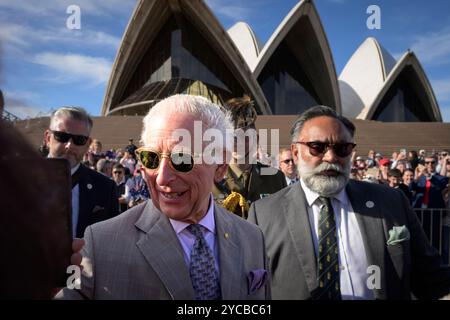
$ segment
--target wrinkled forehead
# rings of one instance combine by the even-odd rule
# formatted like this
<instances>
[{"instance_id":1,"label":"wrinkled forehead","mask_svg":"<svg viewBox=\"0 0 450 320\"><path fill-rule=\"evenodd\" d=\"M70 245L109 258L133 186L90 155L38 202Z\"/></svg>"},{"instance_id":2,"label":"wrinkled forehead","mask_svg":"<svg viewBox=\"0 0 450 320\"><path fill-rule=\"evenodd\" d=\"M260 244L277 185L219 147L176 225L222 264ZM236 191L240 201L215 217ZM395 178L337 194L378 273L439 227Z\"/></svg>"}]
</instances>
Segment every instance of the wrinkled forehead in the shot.
<instances>
[{"instance_id":1,"label":"wrinkled forehead","mask_svg":"<svg viewBox=\"0 0 450 320\"><path fill-rule=\"evenodd\" d=\"M90 131L88 125L85 121L66 116L58 116L53 119L50 129L58 131L62 131L74 134L78 134L88 136L90 135Z\"/></svg>"},{"instance_id":2,"label":"wrinkled forehead","mask_svg":"<svg viewBox=\"0 0 450 320\"><path fill-rule=\"evenodd\" d=\"M306 121L300 133L300 137L301 141L310 141L333 142L352 142L353 140L350 133L347 129L342 122L337 119L330 117L324 116L320 116Z\"/></svg>"},{"instance_id":3,"label":"wrinkled forehead","mask_svg":"<svg viewBox=\"0 0 450 320\"><path fill-rule=\"evenodd\" d=\"M281 153L281 157L282 159L286 158L290 158L291 156L291 152L290 150L286 150Z\"/></svg>"},{"instance_id":4,"label":"wrinkled forehead","mask_svg":"<svg viewBox=\"0 0 450 320\"><path fill-rule=\"evenodd\" d=\"M193 146L202 142L203 133L207 126L196 116L188 114L178 113L171 113L169 114L160 114L150 119L146 126L147 128L142 138L145 147L151 147L160 150L172 150L176 145Z\"/></svg>"}]
</instances>

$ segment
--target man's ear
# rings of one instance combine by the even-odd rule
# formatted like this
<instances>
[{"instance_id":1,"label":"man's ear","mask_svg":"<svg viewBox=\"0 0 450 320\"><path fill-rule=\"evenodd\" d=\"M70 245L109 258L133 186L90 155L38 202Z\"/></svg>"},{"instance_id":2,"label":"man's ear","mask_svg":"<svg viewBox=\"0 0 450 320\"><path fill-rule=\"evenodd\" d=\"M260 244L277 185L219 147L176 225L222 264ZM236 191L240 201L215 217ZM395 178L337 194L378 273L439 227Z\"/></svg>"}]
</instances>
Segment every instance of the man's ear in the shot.
<instances>
[{"instance_id":1,"label":"man's ear","mask_svg":"<svg viewBox=\"0 0 450 320\"><path fill-rule=\"evenodd\" d=\"M294 161L294 162L297 166L299 154L299 151L296 144L291 144L291 151Z\"/></svg>"},{"instance_id":2,"label":"man's ear","mask_svg":"<svg viewBox=\"0 0 450 320\"><path fill-rule=\"evenodd\" d=\"M47 129L46 131L45 129L44 136L44 140L48 148L50 141L51 133L49 129Z\"/></svg>"},{"instance_id":3,"label":"man's ear","mask_svg":"<svg viewBox=\"0 0 450 320\"><path fill-rule=\"evenodd\" d=\"M223 180L224 177L228 167L228 164L219 164L215 172L214 179L215 182L218 183Z\"/></svg>"}]
</instances>

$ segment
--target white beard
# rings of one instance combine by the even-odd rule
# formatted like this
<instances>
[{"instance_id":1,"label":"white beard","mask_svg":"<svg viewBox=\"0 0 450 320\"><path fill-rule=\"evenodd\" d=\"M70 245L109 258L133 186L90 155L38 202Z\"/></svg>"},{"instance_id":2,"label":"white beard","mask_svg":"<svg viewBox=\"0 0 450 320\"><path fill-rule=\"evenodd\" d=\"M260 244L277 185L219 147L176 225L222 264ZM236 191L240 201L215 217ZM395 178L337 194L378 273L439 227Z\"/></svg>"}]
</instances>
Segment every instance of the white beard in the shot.
<instances>
[{"instance_id":1,"label":"white beard","mask_svg":"<svg viewBox=\"0 0 450 320\"><path fill-rule=\"evenodd\" d=\"M319 194L320 196L329 197L337 194L344 189L348 182L351 166L351 162L348 160L344 168L338 164L331 164L323 161L319 166L312 168L305 164L305 163L299 156L298 167L298 172L305 184L309 189ZM339 173L337 176L329 176L321 175L319 173L327 170L333 170Z\"/></svg>"}]
</instances>

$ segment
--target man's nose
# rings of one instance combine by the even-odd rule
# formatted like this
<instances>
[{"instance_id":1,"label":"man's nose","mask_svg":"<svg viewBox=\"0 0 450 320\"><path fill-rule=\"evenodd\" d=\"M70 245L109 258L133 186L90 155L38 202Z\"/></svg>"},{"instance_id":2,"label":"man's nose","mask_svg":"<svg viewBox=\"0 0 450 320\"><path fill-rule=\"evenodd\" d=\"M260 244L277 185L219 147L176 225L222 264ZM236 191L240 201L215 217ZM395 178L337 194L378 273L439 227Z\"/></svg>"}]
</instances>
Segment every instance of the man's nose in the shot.
<instances>
[{"instance_id":1,"label":"man's nose","mask_svg":"<svg viewBox=\"0 0 450 320\"><path fill-rule=\"evenodd\" d=\"M331 163L335 163L338 161L338 157L335 152L333 147L331 146L329 146L325 152L322 158L323 161Z\"/></svg>"},{"instance_id":2,"label":"man's nose","mask_svg":"<svg viewBox=\"0 0 450 320\"><path fill-rule=\"evenodd\" d=\"M156 181L158 185L162 186L166 186L170 184L175 178L176 177L172 168L170 164L170 160L167 158L162 158L158 168Z\"/></svg>"},{"instance_id":3,"label":"man's nose","mask_svg":"<svg viewBox=\"0 0 450 320\"><path fill-rule=\"evenodd\" d=\"M72 138L68 138L70 139L65 143L65 147L66 149L70 149L74 146L74 142L73 142Z\"/></svg>"}]
</instances>

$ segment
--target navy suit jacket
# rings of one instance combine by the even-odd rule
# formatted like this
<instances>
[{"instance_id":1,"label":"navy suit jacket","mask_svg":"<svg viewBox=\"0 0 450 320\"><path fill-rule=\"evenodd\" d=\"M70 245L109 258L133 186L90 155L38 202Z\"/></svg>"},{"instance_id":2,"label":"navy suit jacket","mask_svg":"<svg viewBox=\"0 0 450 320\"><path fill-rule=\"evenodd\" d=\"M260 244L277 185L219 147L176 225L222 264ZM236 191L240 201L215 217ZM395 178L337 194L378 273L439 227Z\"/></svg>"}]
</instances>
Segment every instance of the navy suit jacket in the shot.
<instances>
[{"instance_id":1,"label":"navy suit jacket","mask_svg":"<svg viewBox=\"0 0 450 320\"><path fill-rule=\"evenodd\" d=\"M103 175L81 164L79 170L80 170L79 183L79 209L78 222L76 230L76 238L82 238L86 227L95 223L98 222L109 219L119 214L119 207L117 189L115 182Z\"/></svg>"}]
</instances>

